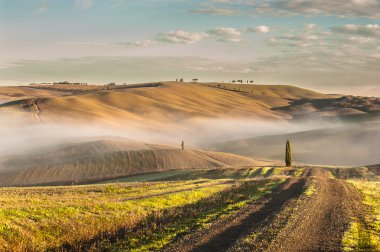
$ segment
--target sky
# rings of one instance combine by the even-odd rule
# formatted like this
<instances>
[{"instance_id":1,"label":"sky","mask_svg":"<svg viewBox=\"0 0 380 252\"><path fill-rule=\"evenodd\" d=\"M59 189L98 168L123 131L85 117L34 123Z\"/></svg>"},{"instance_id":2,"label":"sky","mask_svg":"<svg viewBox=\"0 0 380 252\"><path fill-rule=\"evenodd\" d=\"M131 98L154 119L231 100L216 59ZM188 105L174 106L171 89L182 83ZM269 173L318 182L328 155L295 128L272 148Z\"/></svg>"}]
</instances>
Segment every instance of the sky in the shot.
<instances>
[{"instance_id":1,"label":"sky","mask_svg":"<svg viewBox=\"0 0 380 252\"><path fill-rule=\"evenodd\" d=\"M239 79L250 80L262 84L288 84L330 93L341 93L371 96L380 96L380 21L380 0L196 0L192 1L176 0L0 0L0 85L26 85L34 82L75 81L94 83L131 83L172 80L183 77L185 81L196 77L201 81L229 81Z\"/></svg>"}]
</instances>

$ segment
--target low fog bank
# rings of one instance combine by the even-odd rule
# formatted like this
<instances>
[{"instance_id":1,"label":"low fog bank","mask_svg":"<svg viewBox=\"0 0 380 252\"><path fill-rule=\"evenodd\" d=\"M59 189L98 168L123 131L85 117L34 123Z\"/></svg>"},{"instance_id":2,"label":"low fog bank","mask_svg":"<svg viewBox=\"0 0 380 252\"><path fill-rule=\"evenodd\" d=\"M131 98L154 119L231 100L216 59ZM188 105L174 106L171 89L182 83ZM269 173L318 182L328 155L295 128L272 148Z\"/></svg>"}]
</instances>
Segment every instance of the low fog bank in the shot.
<instances>
[{"instance_id":1,"label":"low fog bank","mask_svg":"<svg viewBox=\"0 0 380 252\"><path fill-rule=\"evenodd\" d=\"M380 135L380 130L378 126L371 130L366 130L371 126L361 127L345 126L338 122L330 123L318 120L295 124L291 124L285 121L267 122L254 120L194 119L170 124L160 127L151 127L151 125L134 124L126 122L120 123L121 127L112 127L90 122L86 125L72 124L32 124L16 116L0 115L0 171L5 160L18 155L24 156L29 155L43 155L69 146L103 140L110 140L125 141L127 144L119 145L115 148L143 148L143 145L132 144L132 142L162 145L168 146L168 148L179 148L182 140L184 140L186 148L202 148L222 151L259 158L282 160L283 143L288 138L292 141L294 149L294 156L296 161L336 165L353 165L375 163L380 163L380 153L377 141ZM293 133L314 130L310 136L304 136L304 133ZM261 137L268 135L277 135L273 137ZM318 132L319 127L325 129ZM329 135L324 132L334 132ZM237 139L244 139L246 140L233 141ZM89 148L88 152L95 151Z\"/></svg>"},{"instance_id":2,"label":"low fog bank","mask_svg":"<svg viewBox=\"0 0 380 252\"><path fill-rule=\"evenodd\" d=\"M272 135L242 139L220 143L213 146L213 149L256 158L261 158L277 160L284 160L285 143L289 139L292 145L293 160L297 162L322 165L353 166L361 166L371 164L380 164L380 122L370 122L372 123L350 124L342 124L336 127L298 132L289 134Z\"/></svg>"},{"instance_id":3,"label":"low fog bank","mask_svg":"<svg viewBox=\"0 0 380 252\"><path fill-rule=\"evenodd\" d=\"M273 134L281 134L316 128L310 123L300 125L290 124L284 121L271 122L267 122L251 120L215 119L197 119L184 121L159 127L125 122L121 123L122 127L114 127L92 122L88 124L67 124L59 123L41 124L31 123L22 117L1 115L0 118L0 156L4 156L16 154L24 154L37 152L45 149L49 150L56 146L113 138L127 139L152 144L157 144L179 146L183 139L188 147L199 148L211 146L222 141L227 141L242 138L259 136Z\"/></svg>"}]
</instances>

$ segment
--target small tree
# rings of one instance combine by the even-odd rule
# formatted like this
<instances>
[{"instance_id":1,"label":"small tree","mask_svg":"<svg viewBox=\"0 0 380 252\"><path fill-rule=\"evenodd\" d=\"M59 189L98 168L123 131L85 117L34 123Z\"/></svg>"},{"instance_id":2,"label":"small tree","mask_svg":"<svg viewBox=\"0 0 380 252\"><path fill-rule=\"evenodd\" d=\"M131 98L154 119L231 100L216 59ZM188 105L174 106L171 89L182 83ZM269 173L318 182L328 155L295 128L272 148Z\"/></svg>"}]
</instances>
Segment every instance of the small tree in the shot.
<instances>
[{"instance_id":1,"label":"small tree","mask_svg":"<svg viewBox=\"0 0 380 252\"><path fill-rule=\"evenodd\" d=\"M184 141L182 141L181 145L181 149L184 150Z\"/></svg>"},{"instance_id":2,"label":"small tree","mask_svg":"<svg viewBox=\"0 0 380 252\"><path fill-rule=\"evenodd\" d=\"M292 157L291 146L289 140L287 140L286 145L286 149L285 162L287 167L293 166L292 165Z\"/></svg>"}]
</instances>

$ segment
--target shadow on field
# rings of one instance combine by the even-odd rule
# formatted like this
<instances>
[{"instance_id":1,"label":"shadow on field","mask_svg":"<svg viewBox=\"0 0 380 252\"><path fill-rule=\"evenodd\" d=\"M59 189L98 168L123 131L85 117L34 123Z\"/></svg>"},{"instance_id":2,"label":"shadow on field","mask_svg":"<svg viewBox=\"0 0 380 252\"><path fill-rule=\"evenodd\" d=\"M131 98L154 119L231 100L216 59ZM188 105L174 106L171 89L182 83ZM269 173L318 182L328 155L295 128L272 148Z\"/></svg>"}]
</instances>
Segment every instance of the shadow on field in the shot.
<instances>
[{"instance_id":1,"label":"shadow on field","mask_svg":"<svg viewBox=\"0 0 380 252\"><path fill-rule=\"evenodd\" d=\"M190 251L225 251L230 247L241 237L247 235L252 232L252 229L261 225L266 219L275 217L275 213L281 209L286 202L300 195L303 191L303 189L306 179L290 179L281 190L279 190L273 194L271 199L261 208L256 211L251 212L248 216L230 224L228 227L209 239L204 243L199 245Z\"/></svg>"},{"instance_id":2,"label":"shadow on field","mask_svg":"<svg viewBox=\"0 0 380 252\"><path fill-rule=\"evenodd\" d=\"M140 247L151 243L160 238L160 235L166 236L171 229L167 226L172 226L178 229L186 227L192 229L197 227L198 223L191 223L198 217L207 214L216 213L225 206L226 202L232 204L243 200L242 195L248 196L259 188L264 186L271 180L264 180L233 185L231 188L226 189L215 195L198 201L192 204L176 207L161 211L157 211L147 216L133 216L133 212L126 221L124 227L116 230L102 233L90 239L78 241L70 244L67 243L57 248L51 248L47 251L107 251L115 249L127 250L132 249L136 246ZM184 233L179 233L178 236Z\"/></svg>"}]
</instances>

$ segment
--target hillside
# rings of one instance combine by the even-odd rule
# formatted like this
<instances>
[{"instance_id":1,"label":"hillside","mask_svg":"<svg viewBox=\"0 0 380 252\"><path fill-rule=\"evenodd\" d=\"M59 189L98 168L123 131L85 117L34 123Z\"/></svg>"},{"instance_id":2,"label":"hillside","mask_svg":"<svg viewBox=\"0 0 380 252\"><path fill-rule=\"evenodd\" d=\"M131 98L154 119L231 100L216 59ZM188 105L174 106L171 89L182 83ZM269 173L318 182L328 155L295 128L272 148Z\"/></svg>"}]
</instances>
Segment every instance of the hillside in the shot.
<instances>
[{"instance_id":1,"label":"hillside","mask_svg":"<svg viewBox=\"0 0 380 252\"><path fill-rule=\"evenodd\" d=\"M205 83L201 85L217 88L224 90L241 92L242 93L246 93L254 95L258 97L262 96L263 97L270 97L275 98L292 100L305 99L320 99L328 97L336 97L336 95L329 95L320 93L310 90L294 86L288 85L271 85L249 84L213 83Z\"/></svg>"},{"instance_id":2,"label":"hillside","mask_svg":"<svg viewBox=\"0 0 380 252\"><path fill-rule=\"evenodd\" d=\"M30 87L1 87L0 85L0 104L19 100L35 98L36 97L44 97L57 96L66 95L69 93L56 90L48 90L38 89Z\"/></svg>"},{"instance_id":3,"label":"hillside","mask_svg":"<svg viewBox=\"0 0 380 252\"><path fill-rule=\"evenodd\" d=\"M272 109L276 107L289 105L290 99L312 99L324 97L325 95L307 90L289 86L251 85L243 85L256 91L252 94L221 89L198 84L167 82L163 87L153 87L122 89L94 92L86 94L59 96L50 96L51 91L35 89L39 92L48 92L49 97L42 93L29 100L22 96L19 101L1 105L1 110L14 109L35 113L38 109L39 121L44 122L86 122L90 120L110 124L120 123L120 120L137 122L166 123L173 123L194 118L230 118L239 119L244 118L266 120L281 120L290 118L288 114ZM0 93L3 97L8 93L0 88Z\"/></svg>"},{"instance_id":4,"label":"hillside","mask_svg":"<svg viewBox=\"0 0 380 252\"><path fill-rule=\"evenodd\" d=\"M62 144L34 150L33 153L25 155L16 155L5 157L0 163L0 186L12 186L46 184L61 184L84 183L99 181L131 175L178 169L205 168L236 167L273 164L273 162L256 160L231 154L198 150L182 150L168 146L154 145L119 138L117 139L93 139L76 143L66 144Z\"/></svg>"},{"instance_id":5,"label":"hillside","mask_svg":"<svg viewBox=\"0 0 380 252\"><path fill-rule=\"evenodd\" d=\"M292 101L289 105L275 108L275 110L289 114L296 119L319 118L323 117L326 118L337 117L349 119L361 118L363 119L375 117L380 113L380 99L376 98L368 97L346 96L341 96L343 97L335 98L314 99L312 100L304 99Z\"/></svg>"}]
</instances>

